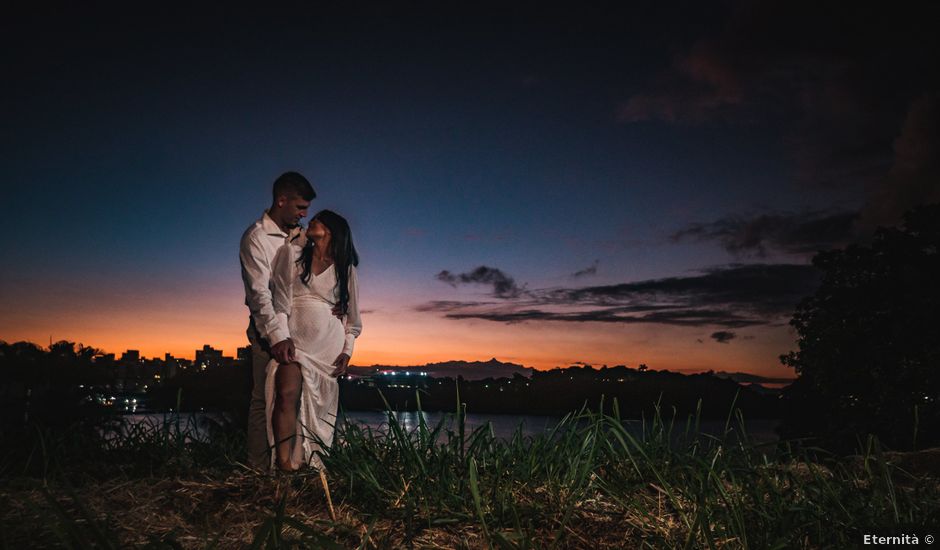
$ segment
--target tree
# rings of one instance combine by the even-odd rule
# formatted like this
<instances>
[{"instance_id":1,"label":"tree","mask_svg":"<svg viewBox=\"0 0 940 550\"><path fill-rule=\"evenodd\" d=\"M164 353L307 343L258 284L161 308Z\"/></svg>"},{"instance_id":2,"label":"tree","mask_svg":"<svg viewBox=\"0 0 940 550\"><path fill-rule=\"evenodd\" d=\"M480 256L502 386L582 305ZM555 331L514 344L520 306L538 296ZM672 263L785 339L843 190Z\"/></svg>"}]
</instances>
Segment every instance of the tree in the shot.
<instances>
[{"instance_id":1,"label":"tree","mask_svg":"<svg viewBox=\"0 0 940 550\"><path fill-rule=\"evenodd\" d=\"M783 396L789 401L781 432L784 436L823 435L835 448L850 449L857 437L872 433L894 448L940 444L940 418L938 414L940 347L940 203L908 211L901 228L878 228L869 245L854 245L817 254L812 263L825 273L816 294L801 301L790 323L799 334L798 349L780 357L783 364L793 368L799 376Z\"/></svg>"},{"instance_id":2,"label":"tree","mask_svg":"<svg viewBox=\"0 0 940 550\"><path fill-rule=\"evenodd\" d=\"M66 423L75 419L80 411L85 412L81 399L84 392L79 390L79 385L102 384L111 381L111 373L95 365L93 361L101 352L94 348L63 340L50 344L48 351L30 342L19 342L12 344L0 341L0 370L4 380L0 387L0 428L20 424L26 419L39 419L46 423Z\"/></svg>"}]
</instances>

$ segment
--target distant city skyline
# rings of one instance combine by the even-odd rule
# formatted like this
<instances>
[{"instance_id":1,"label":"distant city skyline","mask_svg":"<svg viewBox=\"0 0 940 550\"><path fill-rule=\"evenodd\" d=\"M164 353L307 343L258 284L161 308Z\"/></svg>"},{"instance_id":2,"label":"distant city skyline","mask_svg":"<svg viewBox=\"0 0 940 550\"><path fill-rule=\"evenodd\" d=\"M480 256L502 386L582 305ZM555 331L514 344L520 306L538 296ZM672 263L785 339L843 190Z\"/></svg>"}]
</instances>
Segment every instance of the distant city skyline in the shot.
<instances>
[{"instance_id":1,"label":"distant city skyline","mask_svg":"<svg viewBox=\"0 0 940 550\"><path fill-rule=\"evenodd\" d=\"M513 379L517 374L529 378L536 372L542 370L514 363L504 362L492 357L489 361L470 361L458 360L412 365L350 365L349 377L370 379L375 376L383 378L412 374L430 379L451 378L462 378L468 381L477 381L487 379ZM94 359L93 363L113 367L147 366L158 369L150 374L158 383L173 378L179 372L194 366L199 371L216 368L229 369L248 358L250 347L239 348L234 355L225 356L223 351L205 343L193 359L178 357L166 352L163 357L156 356L148 357L139 354L139 350L127 349L118 360L115 353L103 353ZM572 365L558 365L557 370L575 369L581 373L586 368L601 372L605 369L615 372L625 367L631 371L646 372L670 372L684 375L703 374L708 373L718 378L726 378L745 386L758 383L768 391L776 391L792 383L796 377L775 378L741 372L658 369L645 364L635 365L599 365L576 364ZM199 355L208 353L215 357L207 360ZM137 378L150 381L150 376L141 377L138 371Z\"/></svg>"},{"instance_id":2,"label":"distant city skyline","mask_svg":"<svg viewBox=\"0 0 940 550\"><path fill-rule=\"evenodd\" d=\"M430 376L454 376L460 373L469 379L481 379L484 373L494 378L511 377L515 373L523 373L529 377L534 370L545 370L505 361L493 357L485 361L469 361L458 359L446 361L407 365L369 364L351 364L352 369L350 374L356 375L372 369L394 369L380 371L380 374L392 373L398 370L420 369ZM194 350L193 358L177 356L166 351L162 357L158 354L150 356L142 355L138 349L127 349L122 352L119 360L116 353L99 349L101 358L116 362L152 362L183 361L195 364L200 363L200 354L211 353L218 360L207 366L220 366L227 362L246 360L251 347L238 347L233 355L225 355L224 349L216 349L210 344L205 344L200 349ZM696 374L712 371L716 376L731 378L740 383L757 383L773 386L785 385L796 378L791 376L777 377L767 377L751 373L692 369L661 369L646 364L626 365L622 363L593 365L584 363L558 365L554 368L588 367L596 369L622 367L634 369L656 371L667 371L685 374ZM475 373L468 376L468 372Z\"/></svg>"},{"instance_id":3,"label":"distant city skyline","mask_svg":"<svg viewBox=\"0 0 940 550\"><path fill-rule=\"evenodd\" d=\"M865 241L878 224L895 224L912 205L940 201L940 139L937 4L826 9L813 4L728 2L631 6L628 15L571 10L561 14L402 15L380 9L360 17L332 17L311 7L279 10L124 13L85 6L12 14L1 23L5 74L1 171L6 209L0 219L0 340L68 340L114 352L136 348L144 355L190 357L205 341L228 351L245 345L248 316L237 256L239 236L270 202L270 185L281 172L298 169L318 190L310 213L327 207L348 217L362 261L359 270L364 327L351 362L358 365L412 365L454 360L510 362L541 369L577 364L640 365L679 372L730 371L773 377L794 376L777 358L797 345L788 321L799 299L814 292L819 275L809 263L815 251Z\"/></svg>"}]
</instances>

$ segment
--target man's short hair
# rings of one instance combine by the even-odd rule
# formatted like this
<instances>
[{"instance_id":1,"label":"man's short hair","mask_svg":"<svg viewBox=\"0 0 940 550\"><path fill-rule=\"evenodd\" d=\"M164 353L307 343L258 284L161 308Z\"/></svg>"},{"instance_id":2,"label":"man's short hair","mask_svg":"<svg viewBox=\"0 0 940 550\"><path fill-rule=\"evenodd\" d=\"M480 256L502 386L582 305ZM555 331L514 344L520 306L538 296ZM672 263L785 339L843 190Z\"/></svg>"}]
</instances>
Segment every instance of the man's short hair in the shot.
<instances>
[{"instance_id":1,"label":"man's short hair","mask_svg":"<svg viewBox=\"0 0 940 550\"><path fill-rule=\"evenodd\" d=\"M316 197L316 193L310 183L304 176L297 172L291 171L281 174L275 181L273 187L273 197L275 202L279 196L298 196L307 201L311 201Z\"/></svg>"}]
</instances>

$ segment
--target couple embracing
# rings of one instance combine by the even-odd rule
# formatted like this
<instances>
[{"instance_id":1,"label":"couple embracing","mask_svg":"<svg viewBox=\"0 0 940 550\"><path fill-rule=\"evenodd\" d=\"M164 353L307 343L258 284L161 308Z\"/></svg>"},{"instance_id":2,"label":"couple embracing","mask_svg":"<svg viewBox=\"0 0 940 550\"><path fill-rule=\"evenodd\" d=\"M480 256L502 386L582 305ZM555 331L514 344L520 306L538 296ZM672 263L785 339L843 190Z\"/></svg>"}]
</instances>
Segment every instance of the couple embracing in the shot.
<instances>
[{"instance_id":1,"label":"couple embracing","mask_svg":"<svg viewBox=\"0 0 940 550\"><path fill-rule=\"evenodd\" d=\"M314 215L305 231L300 224L316 194L309 181L297 172L286 172L274 181L272 206L242 235L240 246L241 271L246 291L246 302L251 314L247 333L251 347L252 389L249 410L247 447L249 465L262 469L272 467L288 471L307 466L321 468L320 445L331 446L339 398L338 377L346 373L355 340L362 328L358 305L357 255L348 223L343 217L329 210L323 210Z\"/></svg>"}]
</instances>

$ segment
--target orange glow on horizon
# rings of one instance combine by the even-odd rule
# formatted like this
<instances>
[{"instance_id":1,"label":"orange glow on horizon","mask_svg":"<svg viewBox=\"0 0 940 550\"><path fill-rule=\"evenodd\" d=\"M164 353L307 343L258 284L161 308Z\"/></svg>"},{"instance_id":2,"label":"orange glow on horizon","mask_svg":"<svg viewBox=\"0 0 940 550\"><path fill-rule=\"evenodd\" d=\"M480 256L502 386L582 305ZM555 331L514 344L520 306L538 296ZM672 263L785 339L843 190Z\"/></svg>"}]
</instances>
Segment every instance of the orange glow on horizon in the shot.
<instances>
[{"instance_id":1,"label":"orange glow on horizon","mask_svg":"<svg viewBox=\"0 0 940 550\"><path fill-rule=\"evenodd\" d=\"M648 364L649 369L691 373L710 370L748 373L777 378L792 378L794 373L778 363L777 356L795 347L795 337L786 329L763 327L741 331L731 344L718 344L708 338L709 329L660 325L617 325L598 323L564 323L556 322L505 324L479 320L447 320L435 314L418 312L406 304L384 304L363 315L364 328L352 360L353 365L419 365L457 360L486 362L492 358L542 370L585 363L597 366ZM46 347L52 341L65 340L92 346L119 357L126 349L138 349L143 357L162 358L166 352L178 358L193 359L195 351L206 344L223 351L224 356L236 356L238 347L247 346L248 311L242 302L242 290L236 284L214 285L204 282L182 294L176 289L151 290L144 294L133 289L73 289L60 285L58 295L38 295L30 289L16 289L8 295L12 306L0 311L0 339L10 342L27 340Z\"/></svg>"},{"instance_id":2,"label":"orange glow on horizon","mask_svg":"<svg viewBox=\"0 0 940 550\"><path fill-rule=\"evenodd\" d=\"M598 367L624 364L633 368L645 363L652 369L688 373L714 371L743 372L772 377L793 378L793 372L780 365L768 364L767 357L741 344L683 344L683 340L695 342L690 338L674 338L664 345L655 338L642 337L626 340L620 331L596 332L589 325L534 327L516 326L509 332L504 325L482 321L448 322L435 319L390 320L365 316L363 335L358 339L352 362L356 366L384 365L405 366L461 360L470 362L494 359L543 370L586 363ZM221 350L225 356L237 356L237 347L248 346L243 317L232 315L227 322L214 322L212 317L193 317L191 326L180 326L161 316L118 322L81 323L79 327L53 323L45 327L25 327L19 330L4 330L0 339L12 342L25 340L44 346L48 345L50 336L53 341L65 340L92 346L119 357L127 349L139 350L142 357L163 358L166 352L178 358L193 359L195 352L206 344ZM660 332L664 330L650 327L635 332Z\"/></svg>"}]
</instances>

